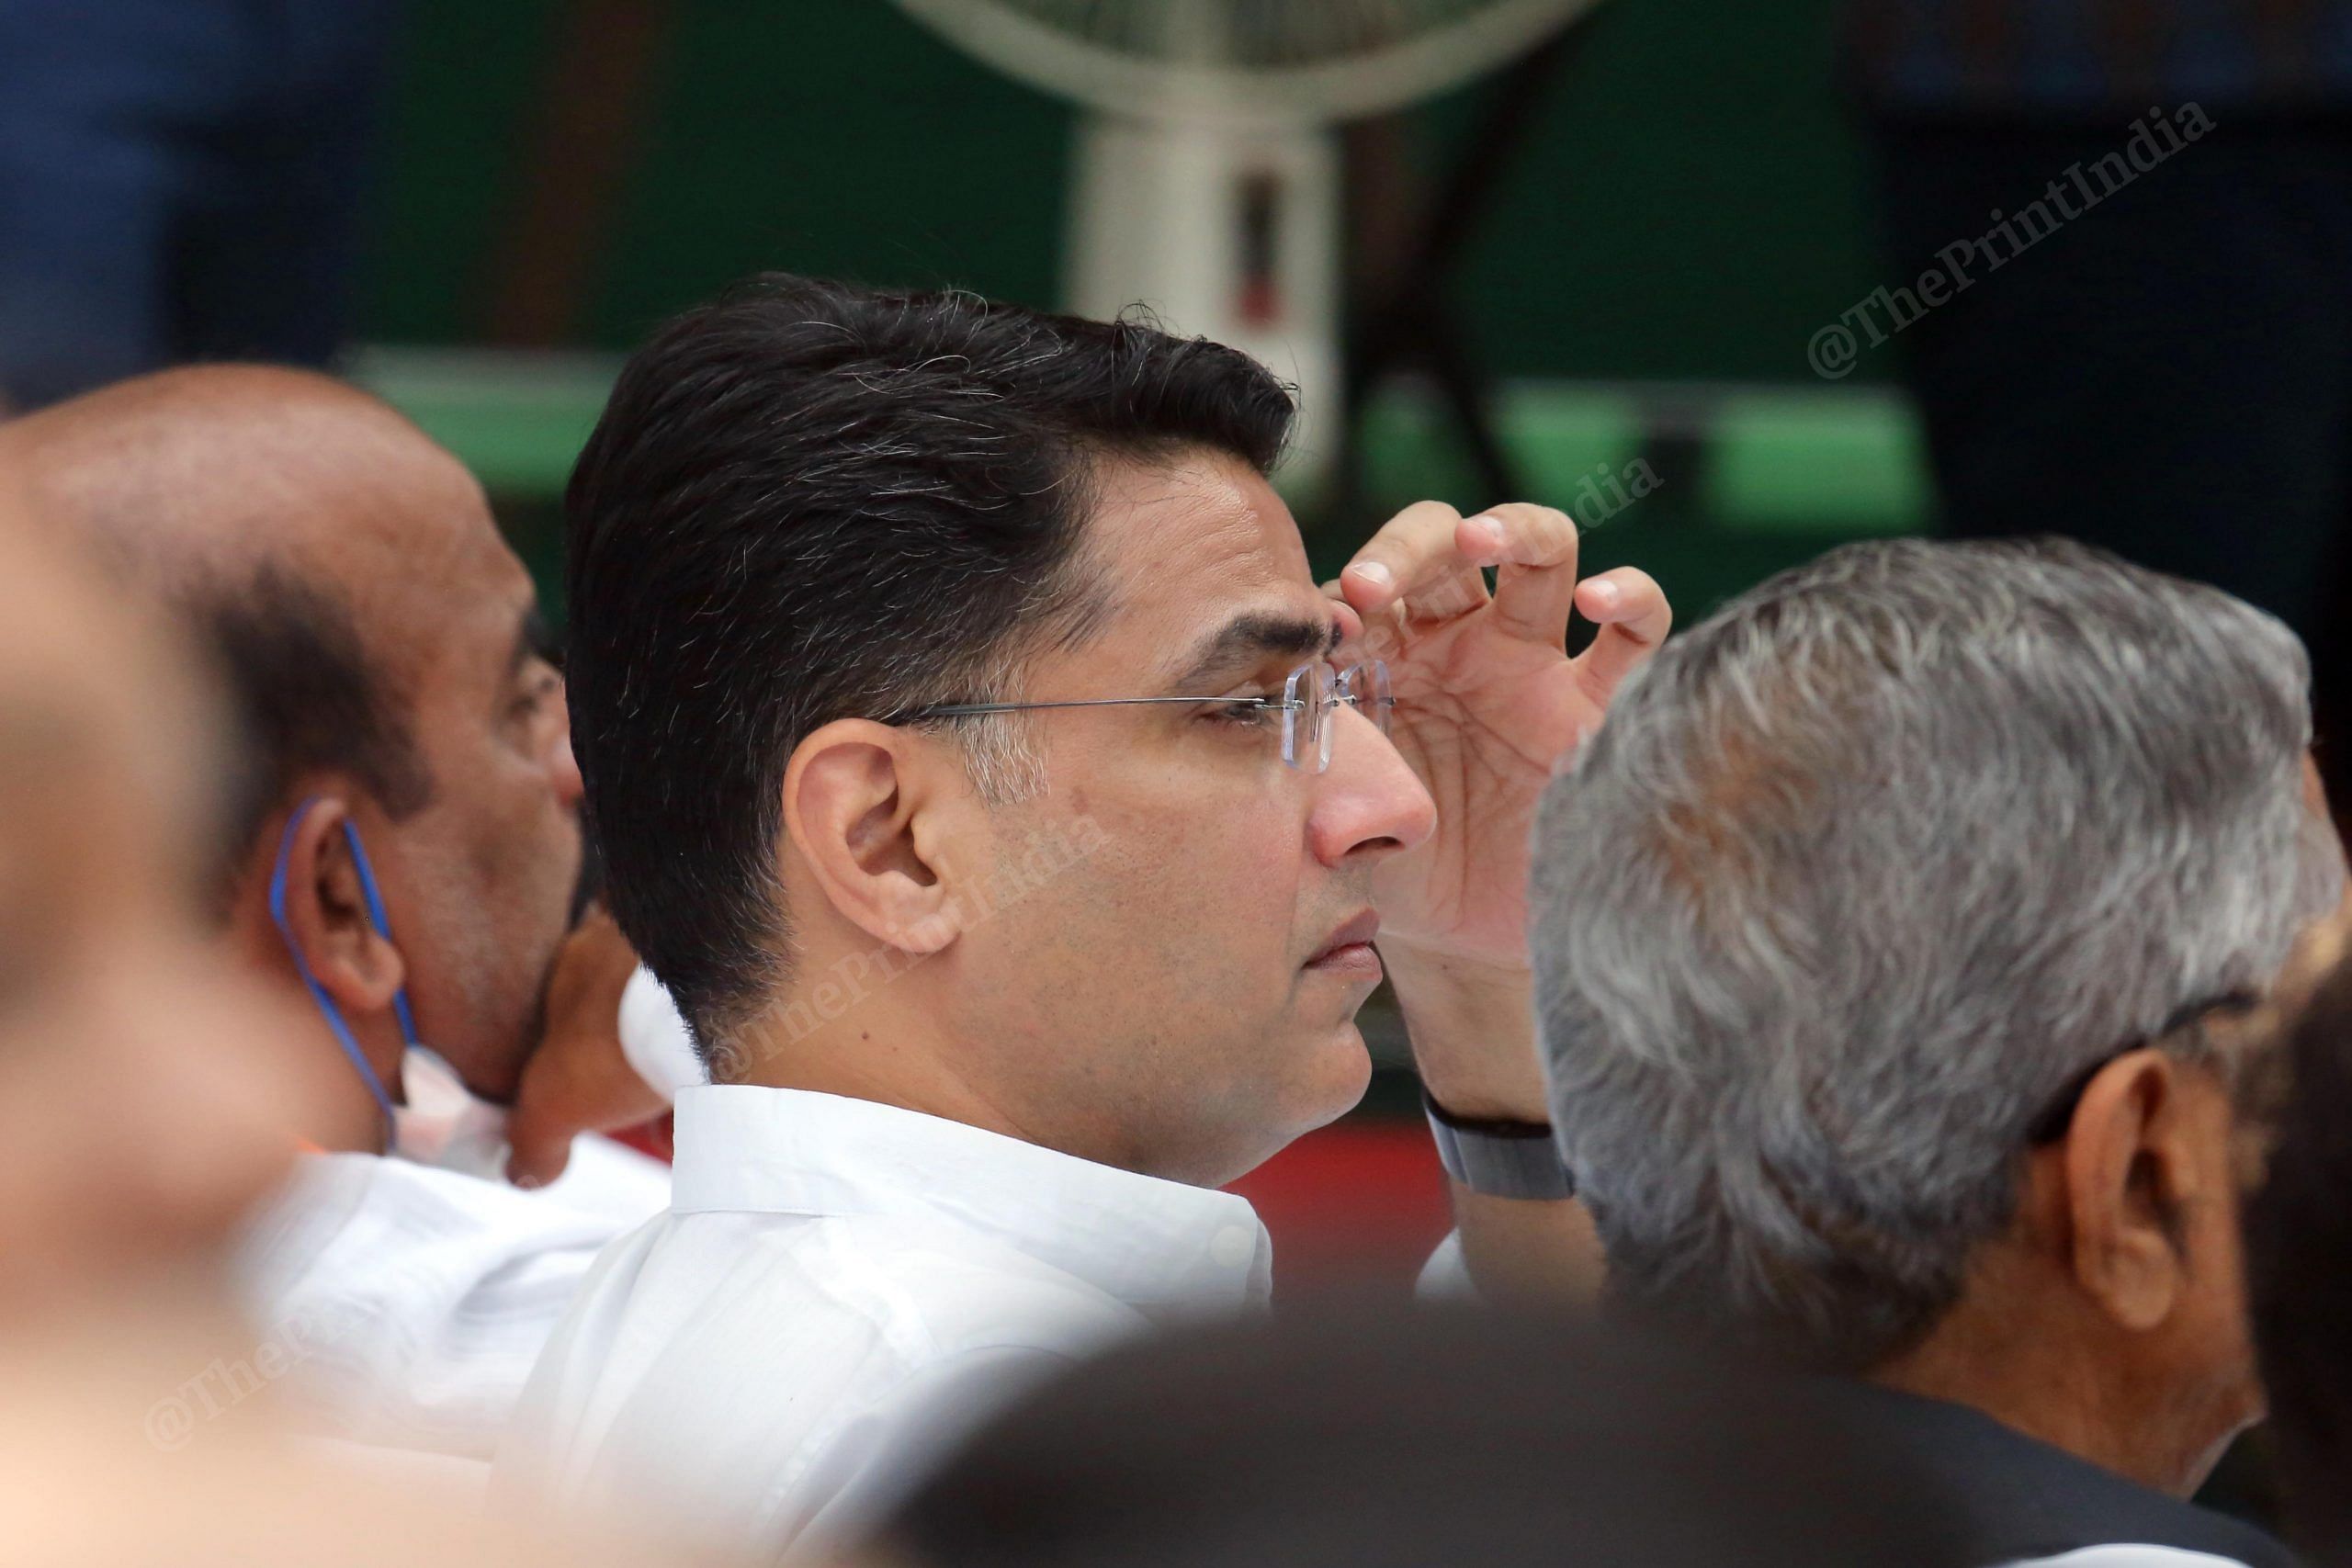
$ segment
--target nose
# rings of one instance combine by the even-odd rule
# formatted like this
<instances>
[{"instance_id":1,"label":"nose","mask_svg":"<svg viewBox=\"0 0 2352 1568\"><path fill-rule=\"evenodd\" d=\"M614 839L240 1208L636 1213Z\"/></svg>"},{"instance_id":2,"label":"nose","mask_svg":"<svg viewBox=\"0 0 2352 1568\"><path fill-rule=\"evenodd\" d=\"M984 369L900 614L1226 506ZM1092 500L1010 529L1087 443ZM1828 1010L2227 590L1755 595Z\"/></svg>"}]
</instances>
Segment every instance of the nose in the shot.
<instances>
[{"instance_id":1,"label":"nose","mask_svg":"<svg viewBox=\"0 0 2352 1568\"><path fill-rule=\"evenodd\" d=\"M1428 840L1437 825L1434 801L1395 746L1373 721L1351 707L1339 707L1332 718L1337 723L1330 765L1318 781L1318 794L1308 822L1310 849L1319 862L1335 869L1351 856L1391 854L1414 848Z\"/></svg>"}]
</instances>

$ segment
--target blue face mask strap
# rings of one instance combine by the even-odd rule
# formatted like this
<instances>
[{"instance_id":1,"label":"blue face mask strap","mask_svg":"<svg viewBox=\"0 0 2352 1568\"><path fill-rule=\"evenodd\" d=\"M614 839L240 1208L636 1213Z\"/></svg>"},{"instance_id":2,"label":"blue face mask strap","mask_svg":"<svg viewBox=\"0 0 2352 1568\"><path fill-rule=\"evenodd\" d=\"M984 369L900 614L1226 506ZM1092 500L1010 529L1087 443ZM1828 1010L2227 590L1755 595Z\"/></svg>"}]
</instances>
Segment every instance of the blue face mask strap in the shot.
<instances>
[{"instance_id":1,"label":"blue face mask strap","mask_svg":"<svg viewBox=\"0 0 2352 1568\"><path fill-rule=\"evenodd\" d=\"M389 943L391 940L387 911L368 859L355 825L346 818L343 825L371 922L379 936ZM419 1049L420 1045L404 985L396 989L392 1004L406 1049Z\"/></svg>"},{"instance_id":2,"label":"blue face mask strap","mask_svg":"<svg viewBox=\"0 0 2352 1568\"><path fill-rule=\"evenodd\" d=\"M288 866L296 831L317 799L302 801L291 815L281 840L269 887L268 907L301 978L344 1052L378 1104L384 1122L388 1147L394 1136L397 1124L395 1105L331 997L316 980L291 930L287 912ZM390 941L388 922L379 890L355 827L347 820L342 825L352 853L370 919L379 935ZM393 1003L405 1044L413 1047L418 1042L403 986L396 994Z\"/></svg>"}]
</instances>

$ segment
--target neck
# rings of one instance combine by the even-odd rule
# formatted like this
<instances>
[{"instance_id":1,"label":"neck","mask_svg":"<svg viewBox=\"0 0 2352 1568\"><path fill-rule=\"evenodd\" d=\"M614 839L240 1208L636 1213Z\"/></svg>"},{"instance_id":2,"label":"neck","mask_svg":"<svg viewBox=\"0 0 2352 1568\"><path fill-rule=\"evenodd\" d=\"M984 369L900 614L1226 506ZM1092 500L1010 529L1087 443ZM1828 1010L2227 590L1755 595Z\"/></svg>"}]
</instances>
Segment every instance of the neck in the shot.
<instances>
[{"instance_id":1,"label":"neck","mask_svg":"<svg viewBox=\"0 0 2352 1568\"><path fill-rule=\"evenodd\" d=\"M725 1043L718 1053L713 1077L721 1081L830 1093L922 1112L1048 1147L1059 1147L1012 1099L978 1080L967 1066L978 1054L956 1048L955 1037L932 1021L945 1014L914 996L920 982L909 976L888 996L848 988L834 979L789 988Z\"/></svg>"},{"instance_id":2,"label":"neck","mask_svg":"<svg viewBox=\"0 0 2352 1568\"><path fill-rule=\"evenodd\" d=\"M2113 1351L2127 1337L2106 1321L2078 1323L2063 1304L2040 1313L1989 1311L1965 1299L1922 1344L1874 1370L1871 1379L1887 1387L1976 1409L2012 1428L2160 1492L2183 1498L2195 1491L2230 1440L2255 1415L2217 1413L2215 1404L2143 1367L2120 1365Z\"/></svg>"}]
</instances>

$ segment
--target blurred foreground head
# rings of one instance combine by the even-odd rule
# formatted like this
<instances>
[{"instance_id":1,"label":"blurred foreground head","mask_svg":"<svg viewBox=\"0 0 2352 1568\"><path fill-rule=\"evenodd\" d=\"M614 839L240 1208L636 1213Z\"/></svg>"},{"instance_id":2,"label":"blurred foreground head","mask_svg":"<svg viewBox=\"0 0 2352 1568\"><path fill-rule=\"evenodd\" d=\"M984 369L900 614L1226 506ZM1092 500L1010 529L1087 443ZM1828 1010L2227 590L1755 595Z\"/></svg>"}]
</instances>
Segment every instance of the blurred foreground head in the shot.
<instances>
[{"instance_id":1,"label":"blurred foreground head","mask_svg":"<svg viewBox=\"0 0 2352 1568\"><path fill-rule=\"evenodd\" d=\"M560 678L542 655L532 581L497 531L481 488L456 458L379 400L322 376L259 367L207 366L143 376L0 426L0 459L17 465L43 523L94 543L136 587L165 604L220 661L245 740L215 897L245 959L301 998L293 952L333 1001L391 1095L398 1095L404 1043L394 1000L406 989L418 1032L485 1099L508 1099L537 1032L545 980L571 919L582 853ZM381 889L390 937L370 919L349 829L356 831ZM283 932L268 908L270 882L282 859L288 889ZM345 1098L373 1114L364 1081L346 1068ZM321 1055L336 1052L322 1017L310 1022Z\"/></svg>"},{"instance_id":2,"label":"blurred foreground head","mask_svg":"<svg viewBox=\"0 0 2352 1568\"><path fill-rule=\"evenodd\" d=\"M1849 547L1767 582L1668 646L1548 798L1540 823L1532 954L1558 1133L1603 1236L1618 1296L1724 1334L1967 1404L2150 1484L2186 1489L2259 1407L2240 1289L2235 1150L2245 1054L2229 1024L2272 982L2297 935L2338 897L2342 850L2307 794L2308 674L2302 649L2277 621L2227 596L2060 542L1947 545L1909 541Z\"/></svg>"},{"instance_id":3,"label":"blurred foreground head","mask_svg":"<svg viewBox=\"0 0 2352 1568\"><path fill-rule=\"evenodd\" d=\"M140 617L62 542L31 530L0 462L0 1320L38 1315L158 1276L207 1273L223 1235L293 1158L292 1128L315 1116L322 1086L292 1050L289 1020L208 942L200 915L201 886L224 803L212 786L226 772L212 694L191 677L189 655L153 619Z\"/></svg>"},{"instance_id":4,"label":"blurred foreground head","mask_svg":"<svg viewBox=\"0 0 2352 1568\"><path fill-rule=\"evenodd\" d=\"M1437 1562L1513 1568L1572 1562L1598 1568L1814 1568L1827 1562L1928 1568L1962 1562L1948 1500L1804 1385L1579 1323L1397 1309L1192 1331L1123 1350L1076 1371L982 1431L899 1513L884 1561L958 1568L1416 1568Z\"/></svg>"},{"instance_id":5,"label":"blurred foreground head","mask_svg":"<svg viewBox=\"0 0 2352 1568\"><path fill-rule=\"evenodd\" d=\"M2256 1336L2267 1381L2286 1512L2296 1543L2311 1562L2332 1568L2352 1563L2352 1500L2344 1481L2352 1472L2352 919L2340 916L2306 942L2271 1021L2277 1054L2261 1103L2271 1143L2262 1162L2265 1176L2246 1212L2248 1269Z\"/></svg>"},{"instance_id":6,"label":"blurred foreground head","mask_svg":"<svg viewBox=\"0 0 2352 1568\"><path fill-rule=\"evenodd\" d=\"M280 1334L257 1345L230 1319L217 1271L231 1231L296 1156L290 1128L317 1123L334 1083L327 1062L300 1046L301 1019L219 948L205 915L230 770L211 693L192 678L189 650L52 536L33 531L0 459L0 1502L10 1561L125 1568L276 1568L331 1562L348 1568L519 1568L678 1562L674 1554L600 1541L558 1541L528 1525L488 1522L432 1497L389 1492L285 1443L254 1367L302 1347Z\"/></svg>"}]
</instances>

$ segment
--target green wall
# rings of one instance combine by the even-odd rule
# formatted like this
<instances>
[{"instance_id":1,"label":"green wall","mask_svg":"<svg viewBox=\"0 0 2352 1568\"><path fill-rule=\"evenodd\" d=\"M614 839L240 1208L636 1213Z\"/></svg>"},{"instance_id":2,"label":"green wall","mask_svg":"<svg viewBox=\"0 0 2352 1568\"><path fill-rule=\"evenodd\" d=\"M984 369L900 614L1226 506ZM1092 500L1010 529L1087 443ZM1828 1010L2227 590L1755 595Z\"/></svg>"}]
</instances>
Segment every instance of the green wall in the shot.
<instances>
[{"instance_id":1,"label":"green wall","mask_svg":"<svg viewBox=\"0 0 2352 1568\"><path fill-rule=\"evenodd\" d=\"M1854 152L1830 87L1831 0L1603 0L1570 67L1550 89L1534 139L1472 243L1462 295L1485 353L1499 370L1531 376L1803 379L1808 335L1872 284L1859 211ZM904 284L954 283L1034 303L1054 300L1069 110L964 60L881 0L668 0L668 30L634 158L624 173L579 336L589 344L625 346L662 316L749 271L771 265ZM567 10L558 0L413 0L368 280L364 327L373 339L463 343L481 336L501 228L524 189L551 47ZM1415 113L1426 155L1437 160L1468 121L1475 87Z\"/></svg>"}]
</instances>

